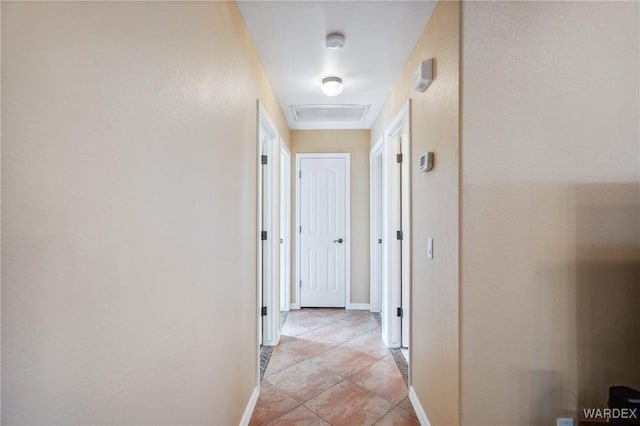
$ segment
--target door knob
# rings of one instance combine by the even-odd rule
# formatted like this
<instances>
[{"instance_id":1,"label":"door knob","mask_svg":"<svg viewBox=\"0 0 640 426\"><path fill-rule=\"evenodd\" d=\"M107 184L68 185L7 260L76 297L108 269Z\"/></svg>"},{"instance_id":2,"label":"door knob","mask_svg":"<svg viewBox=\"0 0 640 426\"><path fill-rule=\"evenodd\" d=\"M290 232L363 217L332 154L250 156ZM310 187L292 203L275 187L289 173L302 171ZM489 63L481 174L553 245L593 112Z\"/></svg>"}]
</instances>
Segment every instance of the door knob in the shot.
<instances>
[{"instance_id":1,"label":"door knob","mask_svg":"<svg viewBox=\"0 0 640 426\"><path fill-rule=\"evenodd\" d=\"M341 238L340 238L337 240L332 241L335 243L339 243L342 244L344 240Z\"/></svg>"}]
</instances>

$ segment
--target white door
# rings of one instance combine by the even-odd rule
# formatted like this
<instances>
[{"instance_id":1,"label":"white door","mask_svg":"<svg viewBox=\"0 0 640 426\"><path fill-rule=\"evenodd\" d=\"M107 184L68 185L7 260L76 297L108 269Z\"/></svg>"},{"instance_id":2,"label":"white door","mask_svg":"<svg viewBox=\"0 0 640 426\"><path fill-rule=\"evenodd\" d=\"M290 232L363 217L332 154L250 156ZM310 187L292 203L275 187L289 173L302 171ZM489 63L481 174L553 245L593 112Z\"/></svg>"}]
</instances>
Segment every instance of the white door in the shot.
<instances>
[{"instance_id":1,"label":"white door","mask_svg":"<svg viewBox=\"0 0 640 426\"><path fill-rule=\"evenodd\" d=\"M383 213L383 252L382 267L383 283L382 300L383 304L382 325L383 340L387 346L396 348L401 346L401 315L400 310L402 306L401 294L402 270L402 242L400 234L403 230L401 218L402 214L401 207L402 203L401 196L401 165L398 161L398 154L400 154L400 138L396 136L388 136L383 148L383 195L382 199Z\"/></svg>"},{"instance_id":2,"label":"white door","mask_svg":"<svg viewBox=\"0 0 640 426\"><path fill-rule=\"evenodd\" d=\"M370 154L370 201L371 205L370 218L370 273L371 277L370 296L370 310L373 312L381 312L382 276L382 259L383 235L382 220L383 216L382 201L382 168L383 164L382 159L382 141L379 141Z\"/></svg>"},{"instance_id":3,"label":"white door","mask_svg":"<svg viewBox=\"0 0 640 426\"><path fill-rule=\"evenodd\" d=\"M403 232L403 238L401 241L401 304L402 309L401 330L401 347L405 348L409 348L410 288L410 220L411 222L410 209L410 148L409 139L408 135L402 134L400 141L400 151L402 154L403 160L400 165L400 195L401 193L400 213L401 223L400 228Z\"/></svg>"},{"instance_id":4,"label":"white door","mask_svg":"<svg viewBox=\"0 0 640 426\"><path fill-rule=\"evenodd\" d=\"M393 348L410 346L411 268L411 178L410 107L410 100L386 129L382 150L383 161L382 222L383 235L382 262L382 307L381 311L382 323L382 338L386 345Z\"/></svg>"},{"instance_id":5,"label":"white door","mask_svg":"<svg viewBox=\"0 0 640 426\"><path fill-rule=\"evenodd\" d=\"M299 247L300 273L300 307L346 307L346 297L348 262L348 210L349 160L348 155L343 154L333 157L325 154L312 157L308 154L299 158L299 223L300 243Z\"/></svg>"},{"instance_id":6,"label":"white door","mask_svg":"<svg viewBox=\"0 0 640 426\"><path fill-rule=\"evenodd\" d=\"M280 305L281 311L289 311L290 295L290 243L291 191L291 169L290 154L285 144L281 140L280 161L280 241L279 239L280 249L279 255L280 261Z\"/></svg>"},{"instance_id":7,"label":"white door","mask_svg":"<svg viewBox=\"0 0 640 426\"><path fill-rule=\"evenodd\" d=\"M278 226L278 198L279 138L276 128L259 103L258 148L257 168L258 166L258 232L257 236L258 252L258 304L257 308L259 336L259 343L265 346L273 346L277 345L280 335L279 323L280 319L279 304L279 284L278 275L279 271L278 250L279 233Z\"/></svg>"}]
</instances>

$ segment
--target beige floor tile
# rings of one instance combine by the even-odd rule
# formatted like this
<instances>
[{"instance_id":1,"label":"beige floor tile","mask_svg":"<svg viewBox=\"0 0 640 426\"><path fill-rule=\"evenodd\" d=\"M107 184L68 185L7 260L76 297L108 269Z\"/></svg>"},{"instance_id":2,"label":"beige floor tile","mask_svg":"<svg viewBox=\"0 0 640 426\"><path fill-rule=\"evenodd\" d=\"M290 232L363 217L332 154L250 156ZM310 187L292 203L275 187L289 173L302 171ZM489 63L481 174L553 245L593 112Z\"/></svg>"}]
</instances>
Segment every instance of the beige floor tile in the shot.
<instances>
[{"instance_id":1,"label":"beige floor tile","mask_svg":"<svg viewBox=\"0 0 640 426\"><path fill-rule=\"evenodd\" d=\"M253 412L249 425L264 425L288 412L300 403L266 381L261 382L261 390L260 395Z\"/></svg>"},{"instance_id":2,"label":"beige floor tile","mask_svg":"<svg viewBox=\"0 0 640 426\"><path fill-rule=\"evenodd\" d=\"M352 381L395 404L400 402L407 397L407 388L391 354L383 358L362 369L348 378Z\"/></svg>"},{"instance_id":3,"label":"beige floor tile","mask_svg":"<svg viewBox=\"0 0 640 426\"><path fill-rule=\"evenodd\" d=\"M360 326L354 325L348 322L348 318L325 326L314 330L311 332L317 336L325 337L330 339L337 344L340 344L363 334L367 331Z\"/></svg>"},{"instance_id":4,"label":"beige floor tile","mask_svg":"<svg viewBox=\"0 0 640 426\"><path fill-rule=\"evenodd\" d=\"M324 421L318 416L304 406L300 406L280 417L268 425L271 426L329 426L329 424Z\"/></svg>"},{"instance_id":5,"label":"beige floor tile","mask_svg":"<svg viewBox=\"0 0 640 426\"><path fill-rule=\"evenodd\" d=\"M366 367L375 361L376 361L376 358L364 353L347 347L337 346L325 352L314 358L314 362L339 375L345 377L349 376Z\"/></svg>"},{"instance_id":6,"label":"beige floor tile","mask_svg":"<svg viewBox=\"0 0 640 426\"><path fill-rule=\"evenodd\" d=\"M407 411L397 406L375 423L376 426L419 426L420 424L417 418L414 414Z\"/></svg>"},{"instance_id":7,"label":"beige floor tile","mask_svg":"<svg viewBox=\"0 0 640 426\"><path fill-rule=\"evenodd\" d=\"M325 391L304 404L308 408L332 425L337 426L346 425L350 426L361 425L370 425L390 410L394 406L391 403L371 393L347 380Z\"/></svg>"},{"instance_id":8,"label":"beige floor tile","mask_svg":"<svg viewBox=\"0 0 640 426\"><path fill-rule=\"evenodd\" d=\"M350 311L339 309L303 309L290 312L284 327L281 342L274 350L263 381L262 392L252 419L252 424L264 424L271 421L275 425L370 425L379 420L383 424L417 424L411 404L406 398L406 387L392 357L382 341L379 329L372 314L364 311Z\"/></svg>"},{"instance_id":9,"label":"beige floor tile","mask_svg":"<svg viewBox=\"0 0 640 426\"><path fill-rule=\"evenodd\" d=\"M313 357L325 351L331 347L330 345L298 339L297 337L292 337L282 342L275 347L265 374L266 377L297 364L297 363Z\"/></svg>"},{"instance_id":10,"label":"beige floor tile","mask_svg":"<svg viewBox=\"0 0 640 426\"><path fill-rule=\"evenodd\" d=\"M303 402L343 380L343 378L309 360L297 364L289 368L270 376L268 380L279 389L283 391L298 401Z\"/></svg>"},{"instance_id":11,"label":"beige floor tile","mask_svg":"<svg viewBox=\"0 0 640 426\"><path fill-rule=\"evenodd\" d=\"M415 415L415 412L412 404L408 397L404 399L397 405L400 407L410 412Z\"/></svg>"},{"instance_id":12,"label":"beige floor tile","mask_svg":"<svg viewBox=\"0 0 640 426\"><path fill-rule=\"evenodd\" d=\"M365 333L343 343L342 345L368 354L376 358L380 358L389 354L389 350L383 342L379 330L372 330Z\"/></svg>"}]
</instances>

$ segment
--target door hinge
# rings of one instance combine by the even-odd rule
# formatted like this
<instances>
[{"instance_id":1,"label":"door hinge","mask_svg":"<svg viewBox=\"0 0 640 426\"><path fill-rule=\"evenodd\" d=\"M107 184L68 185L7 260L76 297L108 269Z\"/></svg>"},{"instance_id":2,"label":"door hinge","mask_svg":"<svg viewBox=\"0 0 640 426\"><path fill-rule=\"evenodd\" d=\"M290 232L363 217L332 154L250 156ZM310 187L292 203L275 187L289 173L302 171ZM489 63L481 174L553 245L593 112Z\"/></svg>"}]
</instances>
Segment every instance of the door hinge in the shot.
<instances>
[{"instance_id":1,"label":"door hinge","mask_svg":"<svg viewBox=\"0 0 640 426\"><path fill-rule=\"evenodd\" d=\"M403 315L403 309L400 307L398 307L397 310L397 315L398 317L402 317Z\"/></svg>"},{"instance_id":2,"label":"door hinge","mask_svg":"<svg viewBox=\"0 0 640 426\"><path fill-rule=\"evenodd\" d=\"M402 153L398 153L396 156L396 162L398 163L402 163L403 161L403 155Z\"/></svg>"},{"instance_id":3,"label":"door hinge","mask_svg":"<svg viewBox=\"0 0 640 426\"><path fill-rule=\"evenodd\" d=\"M403 232L404 231L398 230L396 234L397 238L397 240L403 240Z\"/></svg>"},{"instance_id":4,"label":"door hinge","mask_svg":"<svg viewBox=\"0 0 640 426\"><path fill-rule=\"evenodd\" d=\"M301 289L302 285L302 280L300 280L299 282L299 286Z\"/></svg>"},{"instance_id":5,"label":"door hinge","mask_svg":"<svg viewBox=\"0 0 640 426\"><path fill-rule=\"evenodd\" d=\"M300 170L299 172L299 178L303 177L302 176L302 172Z\"/></svg>"},{"instance_id":6,"label":"door hinge","mask_svg":"<svg viewBox=\"0 0 640 426\"><path fill-rule=\"evenodd\" d=\"M266 155L262 155L261 158L261 164L264 165L268 164L268 156Z\"/></svg>"},{"instance_id":7,"label":"door hinge","mask_svg":"<svg viewBox=\"0 0 640 426\"><path fill-rule=\"evenodd\" d=\"M300 225L299 227L299 233L303 232L302 231L302 227Z\"/></svg>"},{"instance_id":8,"label":"door hinge","mask_svg":"<svg viewBox=\"0 0 640 426\"><path fill-rule=\"evenodd\" d=\"M261 231L261 240L263 241L267 240L267 231Z\"/></svg>"},{"instance_id":9,"label":"door hinge","mask_svg":"<svg viewBox=\"0 0 640 426\"><path fill-rule=\"evenodd\" d=\"M264 305L261 309L261 316L267 316L267 307L265 306Z\"/></svg>"}]
</instances>

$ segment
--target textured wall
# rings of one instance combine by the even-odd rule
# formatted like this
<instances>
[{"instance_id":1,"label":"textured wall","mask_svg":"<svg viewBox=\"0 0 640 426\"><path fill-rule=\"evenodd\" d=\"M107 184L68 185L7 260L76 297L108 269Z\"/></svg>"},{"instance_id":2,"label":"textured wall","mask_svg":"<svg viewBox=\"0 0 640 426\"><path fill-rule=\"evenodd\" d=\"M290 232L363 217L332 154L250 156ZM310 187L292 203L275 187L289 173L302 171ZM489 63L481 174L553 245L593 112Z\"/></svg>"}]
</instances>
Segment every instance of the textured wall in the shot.
<instances>
[{"instance_id":1,"label":"textured wall","mask_svg":"<svg viewBox=\"0 0 640 426\"><path fill-rule=\"evenodd\" d=\"M369 146L370 130L315 130L297 131L291 130L292 171L292 190L294 194L292 202L292 242L292 301L295 301L295 296L298 288L295 282L295 231L295 153L351 153L351 159L351 295L351 303L369 303L369 292L370 288L369 275Z\"/></svg>"},{"instance_id":2,"label":"textured wall","mask_svg":"<svg viewBox=\"0 0 640 426\"><path fill-rule=\"evenodd\" d=\"M552 425L558 415L576 416L576 407L606 407L607 387L616 383L640 387L640 296L640 256L639 7L638 2L468 2L463 4L462 75L462 319L462 421L469 425Z\"/></svg>"},{"instance_id":3,"label":"textured wall","mask_svg":"<svg viewBox=\"0 0 640 426\"><path fill-rule=\"evenodd\" d=\"M412 384L432 425L453 425L458 423L459 402L458 291L458 150L459 144L458 117L459 22L460 6L459 2L439 2L434 11L372 130L372 143L376 142L386 127L409 98L412 98L411 182L412 200L412 268L411 333L410 352ZM431 57L435 58L435 79L426 92L420 93L413 90L413 74L420 62ZM417 165L419 155L428 151L435 151L435 168L427 174L419 173ZM434 238L434 259L428 259L426 253L428 236Z\"/></svg>"},{"instance_id":4,"label":"textured wall","mask_svg":"<svg viewBox=\"0 0 640 426\"><path fill-rule=\"evenodd\" d=\"M287 140L288 130L234 2L2 2L2 424L238 424L256 383L256 100L261 98Z\"/></svg>"}]
</instances>

